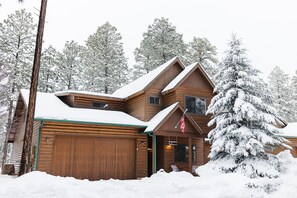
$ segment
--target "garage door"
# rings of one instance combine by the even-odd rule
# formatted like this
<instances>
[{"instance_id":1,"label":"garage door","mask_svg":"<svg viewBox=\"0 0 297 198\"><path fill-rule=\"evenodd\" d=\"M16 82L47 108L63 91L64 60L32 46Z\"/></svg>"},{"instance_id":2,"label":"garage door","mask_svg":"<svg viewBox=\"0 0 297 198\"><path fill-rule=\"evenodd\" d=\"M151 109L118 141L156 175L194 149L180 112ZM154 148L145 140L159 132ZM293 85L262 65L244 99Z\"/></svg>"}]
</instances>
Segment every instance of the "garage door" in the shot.
<instances>
[{"instance_id":1,"label":"garage door","mask_svg":"<svg viewBox=\"0 0 297 198\"><path fill-rule=\"evenodd\" d=\"M56 136L55 139L53 151L52 172L53 175L70 176L80 179L86 179L93 180L114 178L115 179L135 179L135 158L136 154L135 139L109 138L79 137L81 136Z\"/></svg>"}]
</instances>

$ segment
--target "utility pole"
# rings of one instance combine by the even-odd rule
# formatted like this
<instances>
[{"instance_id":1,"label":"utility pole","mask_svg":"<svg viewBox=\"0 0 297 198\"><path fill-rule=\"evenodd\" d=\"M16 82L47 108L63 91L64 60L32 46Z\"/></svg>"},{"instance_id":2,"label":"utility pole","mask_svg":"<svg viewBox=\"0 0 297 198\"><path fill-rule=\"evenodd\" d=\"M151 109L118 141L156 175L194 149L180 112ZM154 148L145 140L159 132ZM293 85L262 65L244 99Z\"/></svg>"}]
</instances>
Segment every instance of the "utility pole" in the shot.
<instances>
[{"instance_id":1,"label":"utility pole","mask_svg":"<svg viewBox=\"0 0 297 198\"><path fill-rule=\"evenodd\" d=\"M41 7L40 11L38 27L37 34L35 50L32 72L31 82L29 98L28 111L26 117L26 125L23 143L23 148L22 152L21 163L19 173L18 175L20 176L30 171L31 159L31 150L32 138L34 119L35 109L37 90L39 71L40 64L40 60L42 48L43 36L45 20L46 12L47 0L41 0Z\"/></svg>"}]
</instances>

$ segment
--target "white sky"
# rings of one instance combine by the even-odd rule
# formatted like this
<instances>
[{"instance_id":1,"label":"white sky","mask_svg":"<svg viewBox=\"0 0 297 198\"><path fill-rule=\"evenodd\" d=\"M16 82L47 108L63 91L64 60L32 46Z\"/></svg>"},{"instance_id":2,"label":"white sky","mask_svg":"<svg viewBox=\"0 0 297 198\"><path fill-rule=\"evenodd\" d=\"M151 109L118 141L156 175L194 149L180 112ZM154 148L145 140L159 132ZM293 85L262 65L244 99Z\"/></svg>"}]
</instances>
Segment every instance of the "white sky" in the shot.
<instances>
[{"instance_id":1,"label":"white sky","mask_svg":"<svg viewBox=\"0 0 297 198\"><path fill-rule=\"evenodd\" d=\"M218 48L220 58L226 49L226 42L229 40L232 33L236 33L243 41L244 46L249 50L248 55L253 65L259 69L267 76L272 68L277 65L281 67L286 73L293 74L297 69L297 10L297 0L198 0L109 0L105 1L93 0L48 0L48 6L46 20L44 40L45 40L45 46L52 45L61 51L66 41L73 40L83 45L87 37L95 32L99 26L108 21L122 34L125 53L129 60L131 66L134 62L133 50L139 46L143 34L155 18L166 17L177 28L177 32L182 33L185 42L191 41L194 36L199 37L205 37L214 45ZM14 10L24 7L29 11L34 11L38 13L33 7L39 9L41 0L27 0L21 5L17 3L17 0L0 0L2 7L0 7L0 21L2 22L9 13L14 13Z\"/></svg>"}]
</instances>

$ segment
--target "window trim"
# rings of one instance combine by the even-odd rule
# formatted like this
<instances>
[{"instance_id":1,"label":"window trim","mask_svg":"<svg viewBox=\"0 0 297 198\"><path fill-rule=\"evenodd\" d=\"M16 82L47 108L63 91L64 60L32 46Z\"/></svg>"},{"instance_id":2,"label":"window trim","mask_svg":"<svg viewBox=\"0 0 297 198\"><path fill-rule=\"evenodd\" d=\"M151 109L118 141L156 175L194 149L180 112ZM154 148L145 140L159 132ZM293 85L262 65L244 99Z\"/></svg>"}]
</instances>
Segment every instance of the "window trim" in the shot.
<instances>
[{"instance_id":1,"label":"window trim","mask_svg":"<svg viewBox=\"0 0 297 198\"><path fill-rule=\"evenodd\" d=\"M201 98L205 99L205 113L206 113L207 109L207 98L204 96L195 96L191 95L193 96L189 95L184 95L184 104L185 108L187 108L187 104L186 97L194 97L195 98L195 102L196 102L196 98ZM187 111L187 113L189 113L193 115L200 116L206 116L206 114L202 114L192 113L194 112Z\"/></svg>"},{"instance_id":2,"label":"window trim","mask_svg":"<svg viewBox=\"0 0 297 198\"><path fill-rule=\"evenodd\" d=\"M151 105L160 106L161 104L161 98L159 96L155 96L151 95L148 97L148 103ZM151 103L151 98L154 98L154 103ZM155 103L157 98L158 98L159 102L158 104Z\"/></svg>"}]
</instances>

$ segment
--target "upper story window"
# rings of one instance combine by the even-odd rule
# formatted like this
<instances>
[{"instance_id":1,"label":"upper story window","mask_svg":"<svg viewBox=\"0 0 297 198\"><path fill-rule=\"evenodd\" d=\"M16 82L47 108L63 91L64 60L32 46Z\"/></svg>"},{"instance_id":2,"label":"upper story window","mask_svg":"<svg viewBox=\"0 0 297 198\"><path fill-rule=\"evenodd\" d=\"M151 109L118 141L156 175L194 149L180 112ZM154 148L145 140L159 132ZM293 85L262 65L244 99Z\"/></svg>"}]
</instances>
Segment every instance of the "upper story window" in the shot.
<instances>
[{"instance_id":1,"label":"upper story window","mask_svg":"<svg viewBox=\"0 0 297 198\"><path fill-rule=\"evenodd\" d=\"M103 109L108 107L108 104L103 102L93 102L93 108Z\"/></svg>"},{"instance_id":2,"label":"upper story window","mask_svg":"<svg viewBox=\"0 0 297 198\"><path fill-rule=\"evenodd\" d=\"M193 113L199 115L205 115L206 111L206 99L202 97L196 97L190 96L186 96L185 101L186 99L186 109L188 109L188 112Z\"/></svg>"},{"instance_id":3,"label":"upper story window","mask_svg":"<svg viewBox=\"0 0 297 198\"><path fill-rule=\"evenodd\" d=\"M149 98L149 103L152 104L156 105L160 105L160 98L159 97L151 96Z\"/></svg>"}]
</instances>

